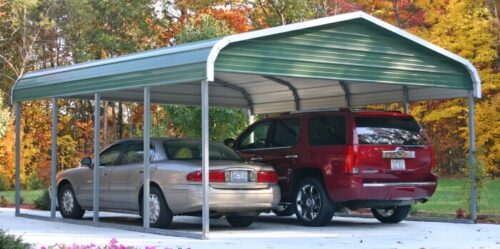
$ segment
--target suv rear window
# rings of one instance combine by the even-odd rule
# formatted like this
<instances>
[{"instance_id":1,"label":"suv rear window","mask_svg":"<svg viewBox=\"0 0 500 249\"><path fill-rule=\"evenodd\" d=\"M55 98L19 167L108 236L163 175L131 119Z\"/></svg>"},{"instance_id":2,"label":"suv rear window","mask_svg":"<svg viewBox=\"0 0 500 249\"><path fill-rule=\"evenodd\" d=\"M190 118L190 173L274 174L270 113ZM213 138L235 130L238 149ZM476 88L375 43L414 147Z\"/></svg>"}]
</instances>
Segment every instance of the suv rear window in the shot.
<instances>
[{"instance_id":1,"label":"suv rear window","mask_svg":"<svg viewBox=\"0 0 500 249\"><path fill-rule=\"evenodd\" d=\"M340 145L345 144L345 118L342 116L337 116L327 117L321 116L323 117L314 117L309 119L308 129L309 137L309 145Z\"/></svg>"},{"instance_id":2,"label":"suv rear window","mask_svg":"<svg viewBox=\"0 0 500 249\"><path fill-rule=\"evenodd\" d=\"M357 117L355 119L357 136L358 136L358 144L383 144L406 145L424 145L427 143L420 126L419 126L414 119L408 118L378 117Z\"/></svg>"}]
</instances>

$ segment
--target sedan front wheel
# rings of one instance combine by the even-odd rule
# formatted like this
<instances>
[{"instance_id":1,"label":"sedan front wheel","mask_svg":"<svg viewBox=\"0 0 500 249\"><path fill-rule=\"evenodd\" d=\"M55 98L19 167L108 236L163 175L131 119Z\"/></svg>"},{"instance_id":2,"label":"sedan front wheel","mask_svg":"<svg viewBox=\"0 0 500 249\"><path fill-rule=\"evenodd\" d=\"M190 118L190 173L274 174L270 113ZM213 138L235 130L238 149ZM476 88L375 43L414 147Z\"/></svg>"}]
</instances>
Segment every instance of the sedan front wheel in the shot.
<instances>
[{"instance_id":1,"label":"sedan front wheel","mask_svg":"<svg viewBox=\"0 0 500 249\"><path fill-rule=\"evenodd\" d=\"M80 206L77 201L74 193L70 184L64 184L59 188L57 199L58 197L58 202L61 215L65 218L76 219L81 219L83 216L85 212Z\"/></svg>"}]
</instances>

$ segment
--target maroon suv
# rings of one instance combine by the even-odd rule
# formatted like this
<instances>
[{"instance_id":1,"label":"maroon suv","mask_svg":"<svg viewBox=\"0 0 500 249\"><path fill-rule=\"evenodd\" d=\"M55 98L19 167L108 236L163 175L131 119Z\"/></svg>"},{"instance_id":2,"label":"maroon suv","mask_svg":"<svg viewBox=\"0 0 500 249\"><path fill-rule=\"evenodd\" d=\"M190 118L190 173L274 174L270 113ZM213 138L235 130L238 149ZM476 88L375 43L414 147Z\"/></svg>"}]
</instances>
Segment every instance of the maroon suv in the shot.
<instances>
[{"instance_id":1,"label":"maroon suv","mask_svg":"<svg viewBox=\"0 0 500 249\"><path fill-rule=\"evenodd\" d=\"M412 116L398 112L370 111L351 111L342 109L336 111L297 112L259 121L247 128L235 141L227 140L234 143L233 148L246 160L262 162L274 166L279 175L279 183L282 194L282 209L273 211L278 215L290 215L294 213L302 225L320 226L330 222L334 212L346 207L352 210L362 208L370 208L377 219L384 223L396 223L406 218L410 210L411 205L417 202L424 202L435 192L437 177L432 172L435 166L434 153L420 127Z\"/></svg>"}]
</instances>

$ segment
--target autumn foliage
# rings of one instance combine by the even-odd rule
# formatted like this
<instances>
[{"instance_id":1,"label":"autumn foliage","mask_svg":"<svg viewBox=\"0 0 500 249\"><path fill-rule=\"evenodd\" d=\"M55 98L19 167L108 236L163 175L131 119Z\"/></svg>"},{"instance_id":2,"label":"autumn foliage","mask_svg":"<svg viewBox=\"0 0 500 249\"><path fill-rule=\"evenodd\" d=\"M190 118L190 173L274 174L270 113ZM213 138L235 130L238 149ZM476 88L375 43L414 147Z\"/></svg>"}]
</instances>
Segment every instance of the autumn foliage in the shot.
<instances>
[{"instance_id":1,"label":"autumn foliage","mask_svg":"<svg viewBox=\"0 0 500 249\"><path fill-rule=\"evenodd\" d=\"M482 80L483 98L477 101L475 107L476 115L477 157L490 176L500 176L500 78L498 1L450 0L283 0L276 1L222 0L209 1L199 0L155 1L137 0L110 1L68 0L62 5L56 5L51 1L0 1L0 88L1 92L0 119L0 176L12 186L14 173L14 116L9 101L11 88L16 79L28 71L47 68L109 57L196 40L243 32L359 10L364 11L419 36L469 60L478 68ZM461 176L467 174L468 134L468 112L466 99L411 102L411 113L423 124L436 149L440 174ZM21 183L26 187L38 178L46 186L49 182L51 135L51 103L47 99L23 103L21 135L22 143ZM59 170L76 166L81 157L93 154L93 102L88 100L60 99L59 103L58 150ZM102 107L101 144L109 144L121 138L142 136L142 107L139 103L109 102ZM153 105L153 136L198 136L200 126L194 125L199 117L197 108ZM217 130L212 138L218 139L225 134L237 134L244 126L247 118L241 110L212 109L210 115ZM400 108L400 105L387 105L386 108Z\"/></svg>"}]
</instances>

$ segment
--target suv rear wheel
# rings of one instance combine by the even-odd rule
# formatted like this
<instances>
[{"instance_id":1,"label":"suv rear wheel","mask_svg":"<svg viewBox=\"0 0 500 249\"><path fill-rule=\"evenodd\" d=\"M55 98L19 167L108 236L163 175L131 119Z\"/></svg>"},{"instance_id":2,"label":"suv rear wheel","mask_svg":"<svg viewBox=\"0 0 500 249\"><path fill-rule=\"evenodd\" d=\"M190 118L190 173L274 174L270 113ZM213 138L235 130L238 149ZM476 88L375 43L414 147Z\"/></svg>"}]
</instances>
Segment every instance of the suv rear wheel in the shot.
<instances>
[{"instance_id":1,"label":"suv rear wheel","mask_svg":"<svg viewBox=\"0 0 500 249\"><path fill-rule=\"evenodd\" d=\"M296 216L301 224L307 226L322 226L330 222L334 213L334 208L322 183L317 178L306 178L300 182L296 190L295 209Z\"/></svg>"},{"instance_id":2,"label":"suv rear wheel","mask_svg":"<svg viewBox=\"0 0 500 249\"><path fill-rule=\"evenodd\" d=\"M412 206L409 205L405 206L398 206L389 208L379 209L372 208L371 210L376 219L383 223L398 223L403 220L407 217L410 211L411 207Z\"/></svg>"}]
</instances>

